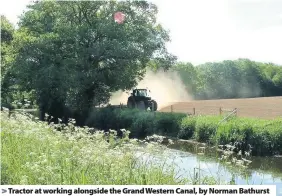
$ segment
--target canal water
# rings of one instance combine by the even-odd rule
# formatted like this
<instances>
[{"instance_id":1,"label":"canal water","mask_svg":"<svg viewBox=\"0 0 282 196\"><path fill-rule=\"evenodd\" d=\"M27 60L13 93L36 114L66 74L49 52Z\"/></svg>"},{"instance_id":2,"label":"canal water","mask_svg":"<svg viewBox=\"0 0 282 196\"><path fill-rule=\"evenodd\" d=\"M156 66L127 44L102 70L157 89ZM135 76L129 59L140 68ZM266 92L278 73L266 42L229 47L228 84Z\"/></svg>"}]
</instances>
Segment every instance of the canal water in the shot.
<instances>
[{"instance_id":1,"label":"canal water","mask_svg":"<svg viewBox=\"0 0 282 196\"><path fill-rule=\"evenodd\" d=\"M182 178L195 179L195 174L199 179L203 179L206 177L211 177L216 180L216 182L226 183L227 182L232 182L236 184L243 185L277 185L277 195L282 196L282 157L255 157L249 158L249 166L242 166L231 164L225 161L223 162L219 160L221 156L217 155L214 153L201 153L197 152L188 145L173 145L168 148L165 148L163 152L144 155L143 153L138 156L140 159L140 157L147 162L150 161L156 162L156 161L160 163L164 161L166 166L173 165L177 172L177 176L180 176Z\"/></svg>"}]
</instances>

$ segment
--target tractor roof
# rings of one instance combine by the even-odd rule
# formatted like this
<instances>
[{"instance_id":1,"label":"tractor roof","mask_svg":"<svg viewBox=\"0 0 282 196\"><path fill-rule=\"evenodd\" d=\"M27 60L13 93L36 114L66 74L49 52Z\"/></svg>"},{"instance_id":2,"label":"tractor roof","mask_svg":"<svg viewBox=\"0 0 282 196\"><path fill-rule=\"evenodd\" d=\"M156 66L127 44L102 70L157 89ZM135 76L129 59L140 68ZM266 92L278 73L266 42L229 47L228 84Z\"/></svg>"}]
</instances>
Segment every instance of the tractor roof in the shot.
<instances>
[{"instance_id":1,"label":"tractor roof","mask_svg":"<svg viewBox=\"0 0 282 196\"><path fill-rule=\"evenodd\" d=\"M136 90L149 90L147 89L137 88L139 89L133 89Z\"/></svg>"}]
</instances>

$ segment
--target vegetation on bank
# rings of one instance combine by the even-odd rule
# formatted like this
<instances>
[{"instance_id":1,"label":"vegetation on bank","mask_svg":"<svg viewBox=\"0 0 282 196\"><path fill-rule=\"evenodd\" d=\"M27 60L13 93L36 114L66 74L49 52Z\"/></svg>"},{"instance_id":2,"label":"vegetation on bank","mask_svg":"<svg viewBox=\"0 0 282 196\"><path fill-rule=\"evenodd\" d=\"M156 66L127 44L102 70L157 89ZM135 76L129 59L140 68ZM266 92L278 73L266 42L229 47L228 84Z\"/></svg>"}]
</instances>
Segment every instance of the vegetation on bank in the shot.
<instances>
[{"instance_id":1,"label":"vegetation on bank","mask_svg":"<svg viewBox=\"0 0 282 196\"><path fill-rule=\"evenodd\" d=\"M134 152L139 149L134 143L135 140L129 140L125 137L117 144L113 145L113 140L108 143L104 137L104 133L100 132L95 132L90 135L87 128L80 128L76 127L71 123L60 132L55 129L55 127L46 123L33 121L26 116L17 114L16 118L11 116L9 119L7 114L1 112L1 118L2 130L1 134L2 140L1 175L1 184L97 184L176 184L181 184L185 181L177 181L174 177L173 170L164 173L161 168L154 166L147 167L146 165L137 163L134 157ZM111 138L114 139L114 134Z\"/></svg>"},{"instance_id":2,"label":"vegetation on bank","mask_svg":"<svg viewBox=\"0 0 282 196\"><path fill-rule=\"evenodd\" d=\"M234 146L234 151L237 152L242 151L242 153L248 152L255 156L265 156L278 154L282 154L282 119L278 118L274 120L266 120L250 118L245 118L233 117L227 120L222 122L222 117L218 116L200 116L198 117L187 117L182 120L181 124L181 128L179 136L185 139L193 138L200 142L204 142L209 143L213 145L221 145L230 144Z\"/></svg>"},{"instance_id":3,"label":"vegetation on bank","mask_svg":"<svg viewBox=\"0 0 282 196\"><path fill-rule=\"evenodd\" d=\"M92 184L114 185L137 184L143 185L172 184L218 184L223 183L212 177L201 177L201 179L194 176L189 179L185 178L179 178L173 165L164 164L162 161L159 163L147 161L144 162L135 156L138 151L142 156L147 153L154 154L155 151L159 154L163 152L162 146L151 143L147 144L140 140L128 139L128 132L124 130L122 139L117 139L113 130L109 136L100 131L94 131L87 127L81 128L74 126L72 119L66 127L60 124L56 125L31 119L31 116L15 113L9 117L8 112L4 111L1 114L1 122L2 126L1 137L2 146L1 151L1 184L20 184L29 185L41 184L45 185L52 184L65 184L69 185ZM141 148L138 144L142 144Z\"/></svg>"},{"instance_id":4,"label":"vegetation on bank","mask_svg":"<svg viewBox=\"0 0 282 196\"><path fill-rule=\"evenodd\" d=\"M264 156L282 154L282 119L268 120L245 118L234 117L222 122L223 117L219 116L188 116L184 114L172 113L162 113L158 112L154 113L127 109L117 109L108 107L110 108L101 108L93 111L85 124L90 127L94 127L103 130L113 129L117 130L125 128L131 131L131 137L142 138L155 134L182 139L193 139L200 142L208 143L212 145L221 145L232 144L234 147L234 151L243 153L247 152L257 156Z\"/></svg>"},{"instance_id":5,"label":"vegetation on bank","mask_svg":"<svg viewBox=\"0 0 282 196\"><path fill-rule=\"evenodd\" d=\"M140 138L144 138L147 136L154 134L171 136L176 138L178 130L180 130L180 126L181 120L187 115L183 114L171 113L147 112L141 111L137 109L118 109L110 107L94 109L87 120L86 119L85 125L90 127L94 127L100 130L104 130L115 129L113 130L128 129L131 133L130 137Z\"/></svg>"}]
</instances>

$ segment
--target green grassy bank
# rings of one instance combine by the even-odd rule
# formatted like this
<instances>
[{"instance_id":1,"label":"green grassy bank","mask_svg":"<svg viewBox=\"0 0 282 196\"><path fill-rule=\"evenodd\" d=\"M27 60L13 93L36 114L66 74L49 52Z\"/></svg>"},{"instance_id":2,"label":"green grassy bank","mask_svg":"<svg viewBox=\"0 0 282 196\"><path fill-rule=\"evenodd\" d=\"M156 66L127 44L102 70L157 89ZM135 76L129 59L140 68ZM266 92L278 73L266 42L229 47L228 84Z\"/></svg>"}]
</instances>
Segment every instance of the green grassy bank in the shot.
<instances>
[{"instance_id":1,"label":"green grassy bank","mask_svg":"<svg viewBox=\"0 0 282 196\"><path fill-rule=\"evenodd\" d=\"M269 156L278 154L282 154L282 119L268 120L245 118L232 117L226 121L219 123L224 118L220 116L188 116L184 114L172 113L163 113L141 112L137 110L106 108L102 108L94 111L86 121L86 126L94 127L102 130L113 129L118 130L124 128L131 131L131 137L142 138L150 135L157 134L165 136L176 137L180 139L193 139L200 142L204 142L213 145L220 145L233 144L235 152L251 152L252 155L257 156Z\"/></svg>"},{"instance_id":2,"label":"green grassy bank","mask_svg":"<svg viewBox=\"0 0 282 196\"><path fill-rule=\"evenodd\" d=\"M133 157L133 153L136 149L132 142L125 143L126 139L117 146L107 142L103 137L104 134L99 132L89 135L87 129L75 127L71 124L61 132L55 131L53 127L41 122L35 122L20 114L15 118L9 117L1 111L1 122L2 126L1 139L2 148L1 151L1 184L180 184L185 182L175 180L173 170L164 173L161 168L154 166L149 167L142 164L137 165L136 161Z\"/></svg>"},{"instance_id":3,"label":"green grassy bank","mask_svg":"<svg viewBox=\"0 0 282 196\"><path fill-rule=\"evenodd\" d=\"M89 127L79 128L70 123L66 126L58 125L49 125L46 123L32 120L28 116L15 113L9 117L7 112L3 111L1 115L1 184L17 184L32 185L39 184L43 185L58 184L74 185L87 184L104 185L145 184L172 184L218 184L213 178L191 179L178 178L173 166L168 165L165 168L163 163L159 164L139 161L135 156L137 151L144 153L151 153L152 150L161 149L161 146L156 144L149 144L141 148L138 140L129 139L126 131L122 139L116 140L114 134L110 134L109 141L106 140L104 133L99 131L89 134ZM64 129L60 131L56 130L59 127Z\"/></svg>"}]
</instances>

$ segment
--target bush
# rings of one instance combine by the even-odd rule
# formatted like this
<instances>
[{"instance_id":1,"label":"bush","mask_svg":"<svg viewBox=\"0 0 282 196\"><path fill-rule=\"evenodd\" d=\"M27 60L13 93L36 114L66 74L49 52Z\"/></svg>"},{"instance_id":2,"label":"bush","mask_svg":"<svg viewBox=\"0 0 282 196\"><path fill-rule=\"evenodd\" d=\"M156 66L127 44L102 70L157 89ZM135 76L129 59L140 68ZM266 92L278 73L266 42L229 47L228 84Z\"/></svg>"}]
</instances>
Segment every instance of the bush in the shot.
<instances>
[{"instance_id":1,"label":"bush","mask_svg":"<svg viewBox=\"0 0 282 196\"><path fill-rule=\"evenodd\" d=\"M244 132L246 140L245 142L253 147L252 150L252 154L260 156L261 155L266 155L281 154L282 152L282 120L280 119L270 121L268 120L261 120L257 121L251 120L249 118L250 123L252 127L252 132Z\"/></svg>"},{"instance_id":2,"label":"bush","mask_svg":"<svg viewBox=\"0 0 282 196\"><path fill-rule=\"evenodd\" d=\"M127 109L113 108L108 107L104 108L100 108L94 110L86 121L86 125L90 127L94 127L98 129L106 130L113 129L117 130L122 129L127 129L131 131L130 137L143 138L150 135L157 134L172 136L177 136L180 129L180 124L182 119L186 116L185 114L165 113L155 113L147 111L141 111L137 109Z\"/></svg>"},{"instance_id":3,"label":"bush","mask_svg":"<svg viewBox=\"0 0 282 196\"><path fill-rule=\"evenodd\" d=\"M85 125L90 127L94 127L98 129L104 130L115 129L117 125L116 124L118 121L117 117L116 112L113 108L107 107L105 108L95 108L90 114L85 123Z\"/></svg>"},{"instance_id":4,"label":"bush","mask_svg":"<svg viewBox=\"0 0 282 196\"><path fill-rule=\"evenodd\" d=\"M195 131L196 121L197 118L193 116L189 116L189 117L182 119L180 126L180 130L178 134L178 138L181 139L191 139L193 136Z\"/></svg>"},{"instance_id":5,"label":"bush","mask_svg":"<svg viewBox=\"0 0 282 196\"><path fill-rule=\"evenodd\" d=\"M137 117L138 113L139 114L137 110L135 109L131 110L127 109L115 109L114 112L115 117L116 121L115 127L112 127L112 129L130 129L130 128L134 122Z\"/></svg>"},{"instance_id":6,"label":"bush","mask_svg":"<svg viewBox=\"0 0 282 196\"><path fill-rule=\"evenodd\" d=\"M154 131L157 135L158 134L166 136L177 137L178 134L180 129L181 120L187 116L186 114L172 113L156 113L155 122L155 126Z\"/></svg>"},{"instance_id":7,"label":"bush","mask_svg":"<svg viewBox=\"0 0 282 196\"><path fill-rule=\"evenodd\" d=\"M235 118L228 122L222 123L219 127L216 134L215 141L219 144L224 144L231 143L236 146L236 151L242 150L243 154L246 151L252 151L252 155L258 156L263 155L270 155L282 153L282 119L272 120L268 120L240 118Z\"/></svg>"},{"instance_id":8,"label":"bush","mask_svg":"<svg viewBox=\"0 0 282 196\"><path fill-rule=\"evenodd\" d=\"M195 130L195 139L200 142L212 142L213 136L215 135L218 125L219 121L220 123L221 118L217 116L198 116L197 119Z\"/></svg>"},{"instance_id":9,"label":"bush","mask_svg":"<svg viewBox=\"0 0 282 196\"><path fill-rule=\"evenodd\" d=\"M272 120L266 120L246 118L231 118L226 121L219 123L223 118L219 116L186 116L186 114L170 113L166 113L142 111L136 109L104 108L100 109L95 109L87 120L86 125L92 127L104 130L113 129L117 130L125 128L131 131L130 137L141 138L155 134L172 137L176 137L180 139L190 139L192 138L199 142L209 143L213 145L220 145L231 144L236 147L234 151L239 153L240 149L243 153L252 150L252 155L270 155L282 153L282 119Z\"/></svg>"},{"instance_id":10,"label":"bush","mask_svg":"<svg viewBox=\"0 0 282 196\"><path fill-rule=\"evenodd\" d=\"M154 114L150 112L141 112L136 115L135 115L132 123L129 129L131 131L131 135L129 136L136 138L140 138L144 139L147 136L155 132L154 127Z\"/></svg>"}]
</instances>

